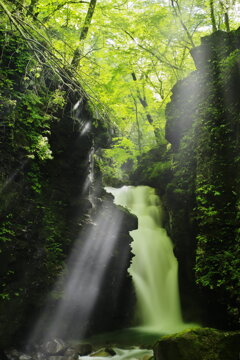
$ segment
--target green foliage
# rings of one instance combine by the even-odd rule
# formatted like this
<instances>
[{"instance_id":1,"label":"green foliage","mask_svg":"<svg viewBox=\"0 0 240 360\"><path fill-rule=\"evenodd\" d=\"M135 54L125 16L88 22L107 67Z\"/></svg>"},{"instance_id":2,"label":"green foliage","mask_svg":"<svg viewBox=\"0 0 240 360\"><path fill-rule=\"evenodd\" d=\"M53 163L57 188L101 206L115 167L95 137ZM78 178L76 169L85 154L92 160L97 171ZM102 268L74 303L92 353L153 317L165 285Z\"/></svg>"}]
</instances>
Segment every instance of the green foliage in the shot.
<instances>
[{"instance_id":1,"label":"green foliage","mask_svg":"<svg viewBox=\"0 0 240 360\"><path fill-rule=\"evenodd\" d=\"M57 213L56 209L51 208L43 207L44 216L43 217L43 229L45 240L45 253L46 255L44 260L44 264L46 268L48 280L51 284L53 278L55 278L59 273L63 266L62 260L64 260L63 247L63 242L61 238L61 226L57 226L58 220Z\"/></svg>"},{"instance_id":2,"label":"green foliage","mask_svg":"<svg viewBox=\"0 0 240 360\"><path fill-rule=\"evenodd\" d=\"M206 32L200 25L209 24L205 19L207 12L205 2L198 2L195 6L187 0L180 5L182 18L176 14L173 7L166 3L158 4L154 1L144 2L138 0L125 2L108 0L98 1L89 31L84 43L79 43L79 35L85 20L89 4L84 2L78 3L61 1L50 4L44 0L33 1L25 1L25 7L15 5L35 34L36 40L44 40L64 67L71 62L74 50L79 47L81 54L80 66L77 74L82 85L90 95L90 99L101 102L104 109L108 109L113 126L118 129L116 136L129 139L139 151L135 151L134 164L139 152L144 153L161 141L157 134L163 131L165 121L164 114L165 106L170 96L171 88L176 80L182 77L194 67L193 62L188 50L193 41L199 42L200 36ZM24 77L26 84L42 77L42 68L38 62L29 66L29 71ZM39 139L32 133L31 143L24 146L30 157L36 156L45 156L38 148ZM32 97L27 106L32 119L40 120L39 113L31 112L35 108ZM106 152L104 157L116 155L115 164L119 163L118 154L114 146L113 152ZM61 104L61 95L56 93L52 103ZM9 10L14 14L14 4L8 4ZM46 158L52 155L46 150ZM119 176L116 169L115 177ZM27 134L31 129L26 129Z\"/></svg>"},{"instance_id":3,"label":"green foliage","mask_svg":"<svg viewBox=\"0 0 240 360\"><path fill-rule=\"evenodd\" d=\"M27 176L29 184L32 190L36 193L41 193L42 182L41 181L40 175L40 171L39 167L37 163L33 163L32 162L30 171L28 171Z\"/></svg>"},{"instance_id":4,"label":"green foliage","mask_svg":"<svg viewBox=\"0 0 240 360\"><path fill-rule=\"evenodd\" d=\"M0 332L1 336L0 347L15 332L22 323L24 314L28 307L37 307L56 278L61 269L64 258L61 238L64 226L63 215L59 213L63 206L64 200L61 204L57 204L46 195L48 188L46 168L53 158L48 139L51 135L51 127L54 120L61 115L62 110L66 103L66 92L60 89L61 83L55 86L55 75L50 73L48 68L40 66L27 47L26 42L13 31L0 28L0 35L0 115L1 183L0 198L0 256L1 268L0 275L1 279L0 292Z\"/></svg>"},{"instance_id":5,"label":"green foliage","mask_svg":"<svg viewBox=\"0 0 240 360\"><path fill-rule=\"evenodd\" d=\"M238 231L239 213L238 209L239 197L239 112L240 106L239 95L239 51L234 49L238 46L236 40L239 35L239 30L227 35L220 32L204 40L204 46L197 49L196 61L209 54L210 59L185 79L177 83L173 90L172 100L167 107L167 118L166 135L172 146L170 151L171 157L171 175L170 180L163 190L164 200L169 211L169 230L176 247L176 252L180 265L180 285L185 296L186 287L191 294L191 285L196 282L209 303L213 300L212 308L216 304L221 304L224 315L228 322L227 326L238 327L240 318L239 309L240 302L239 293L240 288L239 257L239 235ZM190 303L183 295L183 305L189 310ZM162 190L156 179L153 184ZM159 168L159 174L158 179L162 175Z\"/></svg>"},{"instance_id":6,"label":"green foliage","mask_svg":"<svg viewBox=\"0 0 240 360\"><path fill-rule=\"evenodd\" d=\"M137 163L137 156L139 155L139 151L134 143L129 139L121 137L113 138L114 145L110 149L106 149L102 151L100 156L96 159L100 168L104 183L107 184L111 183L115 180L119 181L128 181L127 172L129 175L129 171L133 171L136 167Z\"/></svg>"},{"instance_id":7,"label":"green foliage","mask_svg":"<svg viewBox=\"0 0 240 360\"><path fill-rule=\"evenodd\" d=\"M12 218L12 214L8 214L5 221L2 223L0 231L0 242L3 243L12 242L14 238L15 234L15 232L12 228L12 224L11 220ZM1 252L2 252L1 248L0 251Z\"/></svg>"},{"instance_id":8,"label":"green foliage","mask_svg":"<svg viewBox=\"0 0 240 360\"><path fill-rule=\"evenodd\" d=\"M36 61L29 54L26 50L23 40L17 38L15 33L10 34L6 31L1 30L0 46L2 71L0 81L0 114L3 128L8 139L11 140L11 145L13 153L21 152L32 159L36 156L41 160L51 159L51 151L48 142L49 130L52 118L52 113L55 109L51 107L50 100L56 107L56 101L61 101L61 107L63 101L56 92L51 93L44 85L45 77L43 69L38 66Z\"/></svg>"},{"instance_id":9,"label":"green foliage","mask_svg":"<svg viewBox=\"0 0 240 360\"><path fill-rule=\"evenodd\" d=\"M225 83L230 80L231 74L232 76L232 71L238 66L239 60L240 50L238 49L232 52L231 52L229 56L221 61L221 67L220 80Z\"/></svg>"},{"instance_id":10,"label":"green foliage","mask_svg":"<svg viewBox=\"0 0 240 360\"><path fill-rule=\"evenodd\" d=\"M168 133L174 145L173 156L174 165L173 172L173 179L167 190L168 202L174 210L173 221L177 229L174 235L181 236L185 233L181 222L186 222L190 228L193 235L185 234L186 241L196 241L195 268L196 283L204 289L208 289L221 304L227 308L231 325L236 327L240 320L239 308L240 302L239 294L240 284L238 216L239 188L239 167L238 163L239 139L238 125L239 121L239 98L235 95L239 88L238 52L233 46L232 51L228 57L217 60L213 56L204 72L200 71L189 77L192 82L187 80L181 83L175 90L172 103L168 107L169 124ZM205 92L197 97L189 97L187 106L181 107L182 94L187 93L190 86L194 89L195 81L201 90L204 85ZM174 137L174 129L169 126L178 125L181 132ZM192 111L190 124L185 120L190 108ZM176 118L180 123L176 124ZM230 35L234 38L235 34Z\"/></svg>"},{"instance_id":11,"label":"green foliage","mask_svg":"<svg viewBox=\"0 0 240 360\"><path fill-rule=\"evenodd\" d=\"M76 75L82 86L90 96L94 108L97 103L101 103L100 108L108 112L111 125L117 129L116 136L129 139L139 151L135 151L134 165L139 153L144 153L165 141L157 135L163 131L165 123L164 111L166 105L169 100L173 84L195 68L189 50L192 46L198 44L201 36L211 32L211 13L208 1L200 0L193 3L189 0L166 2L160 4L155 1L124 1L102 0L97 2L87 37L82 41L78 41L88 12L89 2L76 3L62 0L57 3L50 3L45 0L30 1L26 0L23 6L12 2L4 5L10 13L17 17L18 30L25 33L27 25L34 34L33 42L40 41L43 47L48 46L53 57L53 72L59 73L59 69L54 69L57 61L60 65L60 72L65 70L71 62L76 49L80 50L80 66L76 70ZM218 1L214 5L216 27L220 29L224 27L224 16L228 14L230 25L234 27L236 20L233 5ZM44 142L33 133L30 140L31 144L23 144L24 149L28 152L30 157L50 158L51 154L45 141L44 147L46 151L38 146ZM43 69L41 61L29 65L23 81L28 84L37 80L41 81ZM40 123L47 114L40 114L35 108L33 94L26 105L30 113L29 126L32 120ZM105 151L106 162L117 164L119 160L115 145L113 145L113 152ZM64 102L60 89L50 101L53 108L57 105L62 106ZM122 169L119 174L115 165L110 172L115 178L123 176ZM15 14L20 12L24 22L24 27L20 16ZM19 62L18 69L25 65ZM31 130L27 128L25 137ZM9 26L6 17L5 22Z\"/></svg>"},{"instance_id":12,"label":"green foliage","mask_svg":"<svg viewBox=\"0 0 240 360\"><path fill-rule=\"evenodd\" d=\"M155 178L158 176L162 176L160 175L165 174L172 169L172 162L170 161L165 161L167 162L162 162L154 163L153 166L148 169L149 173L149 175L150 179Z\"/></svg>"},{"instance_id":13,"label":"green foliage","mask_svg":"<svg viewBox=\"0 0 240 360\"><path fill-rule=\"evenodd\" d=\"M219 212L219 211L218 207L211 205L211 200L214 200L214 198L220 196L221 194L222 193L218 191L214 185L203 183L202 185L197 187L196 190L196 197L197 207L196 216L198 220L200 222L203 218L205 222L213 223L218 220Z\"/></svg>"}]
</instances>

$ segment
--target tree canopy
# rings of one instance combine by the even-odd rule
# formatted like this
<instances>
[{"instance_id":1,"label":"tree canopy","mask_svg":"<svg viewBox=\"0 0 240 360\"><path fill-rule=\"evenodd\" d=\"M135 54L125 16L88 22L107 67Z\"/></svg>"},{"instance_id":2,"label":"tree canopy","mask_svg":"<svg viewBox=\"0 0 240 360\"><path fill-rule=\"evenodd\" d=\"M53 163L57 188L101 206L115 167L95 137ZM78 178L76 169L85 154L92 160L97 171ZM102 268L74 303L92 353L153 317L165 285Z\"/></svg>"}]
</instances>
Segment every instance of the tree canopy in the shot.
<instances>
[{"instance_id":1,"label":"tree canopy","mask_svg":"<svg viewBox=\"0 0 240 360\"><path fill-rule=\"evenodd\" d=\"M171 94L171 89L175 82L194 69L194 64L189 49L198 45L201 37L219 29L228 31L236 26L239 17L237 3L233 0L219 0L214 2L210 0L137 0L133 1L123 0L55 1L35 0L1 1L0 6L6 17L6 27L15 27L28 42L33 49L37 40L41 45L43 54L37 54L40 61L45 50L45 56L50 57L52 64L59 64L59 72L65 76L70 68L93 103L102 105L94 112L97 119L102 113L107 113L115 132L112 148L101 153L101 162L105 171L116 171L121 178L121 167L128 159L135 165L137 156L165 142L164 129L165 122L164 111Z\"/></svg>"}]
</instances>

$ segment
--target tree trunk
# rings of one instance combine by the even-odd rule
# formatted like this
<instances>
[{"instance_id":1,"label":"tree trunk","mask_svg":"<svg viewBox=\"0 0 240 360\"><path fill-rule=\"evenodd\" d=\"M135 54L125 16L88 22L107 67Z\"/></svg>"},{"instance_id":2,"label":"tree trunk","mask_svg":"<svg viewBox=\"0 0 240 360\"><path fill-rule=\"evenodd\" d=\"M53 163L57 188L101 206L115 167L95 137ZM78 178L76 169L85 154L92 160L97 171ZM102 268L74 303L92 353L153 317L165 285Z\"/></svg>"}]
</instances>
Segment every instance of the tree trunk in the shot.
<instances>
[{"instance_id":1,"label":"tree trunk","mask_svg":"<svg viewBox=\"0 0 240 360\"><path fill-rule=\"evenodd\" d=\"M135 115L137 128L138 140L138 145L139 153L142 154L142 145L141 141L142 135L140 128L139 120L138 115L138 108L137 101L134 96L132 96L133 98L134 103L135 107Z\"/></svg>"},{"instance_id":2,"label":"tree trunk","mask_svg":"<svg viewBox=\"0 0 240 360\"><path fill-rule=\"evenodd\" d=\"M227 10L224 14L225 23L226 31L229 32L230 32L230 31L229 16Z\"/></svg>"},{"instance_id":3,"label":"tree trunk","mask_svg":"<svg viewBox=\"0 0 240 360\"><path fill-rule=\"evenodd\" d=\"M172 6L176 16L178 17L181 24L191 44L191 46L195 47L195 46L192 35L190 33L188 29L183 20L181 9L179 5L178 0L171 0Z\"/></svg>"},{"instance_id":4,"label":"tree trunk","mask_svg":"<svg viewBox=\"0 0 240 360\"><path fill-rule=\"evenodd\" d=\"M73 57L71 64L73 67L77 68L80 62L81 58L82 50L81 52L82 45L81 43L86 39L93 16L95 9L97 1L98 0L91 0L89 4L88 11L85 18L83 26L81 30L79 39L80 41L80 45L75 49Z\"/></svg>"},{"instance_id":5,"label":"tree trunk","mask_svg":"<svg viewBox=\"0 0 240 360\"><path fill-rule=\"evenodd\" d=\"M228 8L227 4L224 4L223 1L220 1L221 9L222 7L224 17L224 21L227 33L228 32L230 32L230 26L229 21Z\"/></svg>"},{"instance_id":6,"label":"tree trunk","mask_svg":"<svg viewBox=\"0 0 240 360\"><path fill-rule=\"evenodd\" d=\"M142 96L138 88L137 89L137 96L141 104L144 109L145 114L147 119L149 123L149 124L153 126L153 130L155 135L156 142L159 144L161 144L161 136L160 129L155 127L153 119L151 115L148 111L148 104L145 97ZM131 74L134 81L137 81L136 75L134 72Z\"/></svg>"},{"instance_id":7,"label":"tree trunk","mask_svg":"<svg viewBox=\"0 0 240 360\"><path fill-rule=\"evenodd\" d=\"M212 26L212 31L215 32L217 31L216 21L214 11L214 7L213 0L211 0L209 1L210 9L210 14Z\"/></svg>"}]
</instances>

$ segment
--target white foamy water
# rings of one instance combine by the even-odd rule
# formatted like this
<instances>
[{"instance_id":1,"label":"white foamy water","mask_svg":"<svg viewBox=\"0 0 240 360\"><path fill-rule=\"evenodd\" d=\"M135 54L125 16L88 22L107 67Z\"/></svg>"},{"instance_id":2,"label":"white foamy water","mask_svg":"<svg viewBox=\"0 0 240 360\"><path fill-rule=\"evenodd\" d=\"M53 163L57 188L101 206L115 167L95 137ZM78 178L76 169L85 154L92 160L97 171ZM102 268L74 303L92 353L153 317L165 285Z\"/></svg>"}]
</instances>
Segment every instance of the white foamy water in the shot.
<instances>
[{"instance_id":1,"label":"white foamy water","mask_svg":"<svg viewBox=\"0 0 240 360\"><path fill-rule=\"evenodd\" d=\"M79 357L79 360L105 360L110 359L119 360L123 360L127 359L132 360L145 359L149 359L152 355L153 357L153 351L148 349L141 349L136 347L131 349L127 349L113 348L114 352L115 350L116 355L108 357L87 356L83 356Z\"/></svg>"}]
</instances>

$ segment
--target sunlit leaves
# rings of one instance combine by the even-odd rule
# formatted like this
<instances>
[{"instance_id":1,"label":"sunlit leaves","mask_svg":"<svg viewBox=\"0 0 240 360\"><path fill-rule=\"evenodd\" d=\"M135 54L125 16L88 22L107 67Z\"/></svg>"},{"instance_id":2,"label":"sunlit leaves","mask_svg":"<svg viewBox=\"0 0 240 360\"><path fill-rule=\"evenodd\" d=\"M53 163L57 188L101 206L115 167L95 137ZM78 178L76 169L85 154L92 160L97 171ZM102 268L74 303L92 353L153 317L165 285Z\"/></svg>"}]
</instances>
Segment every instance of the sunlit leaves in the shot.
<instances>
[{"instance_id":1,"label":"sunlit leaves","mask_svg":"<svg viewBox=\"0 0 240 360\"><path fill-rule=\"evenodd\" d=\"M146 1L140 0L129 1L125 0L98 0L87 36L80 44L79 38L89 6L90 1L61 0L57 1L37 0L34 5L33 14L28 14L28 21L32 21L32 26L38 27L40 34L45 31L49 40L54 46L57 58L61 57L62 65L69 66L76 48L81 48L80 64L76 70L78 78L84 88L90 95L93 101L99 102L109 110L109 117L117 130L119 135L130 140L143 152L156 145L156 129L163 129L165 121L164 111L166 105L170 98L172 86L180 79L195 68L192 58L189 51L194 44L199 45L201 36L210 33L212 28L209 1L203 0L182 0L164 1L150 0ZM223 0L214 2L214 12L218 29L224 29L224 12L231 10L232 3ZM26 10L30 8L30 0L25 3ZM135 82L132 77L133 72L137 78Z\"/></svg>"}]
</instances>

